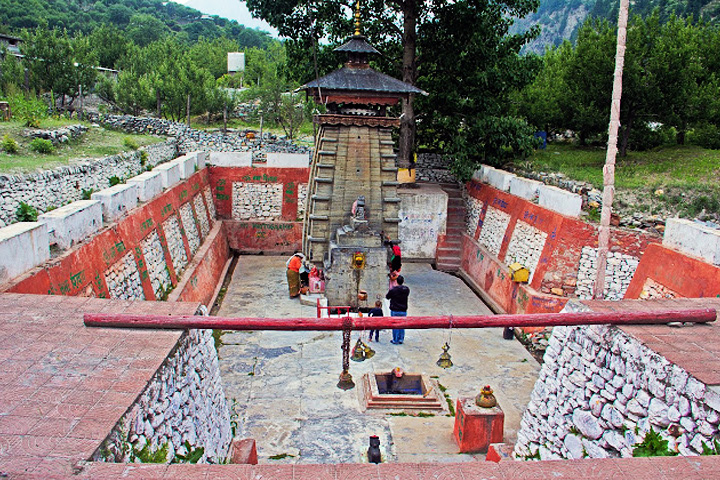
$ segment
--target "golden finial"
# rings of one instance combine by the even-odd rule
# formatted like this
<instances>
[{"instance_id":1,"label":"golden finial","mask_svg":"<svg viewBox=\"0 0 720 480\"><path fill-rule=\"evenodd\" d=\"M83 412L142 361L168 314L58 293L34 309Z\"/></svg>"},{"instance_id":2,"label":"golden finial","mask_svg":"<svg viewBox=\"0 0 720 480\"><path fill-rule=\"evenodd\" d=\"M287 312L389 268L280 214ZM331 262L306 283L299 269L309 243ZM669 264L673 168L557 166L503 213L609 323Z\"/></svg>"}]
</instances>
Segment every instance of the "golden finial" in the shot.
<instances>
[{"instance_id":1,"label":"golden finial","mask_svg":"<svg viewBox=\"0 0 720 480\"><path fill-rule=\"evenodd\" d=\"M356 4L355 19L355 31L354 35L359 37L360 33L360 1L358 0Z\"/></svg>"}]
</instances>

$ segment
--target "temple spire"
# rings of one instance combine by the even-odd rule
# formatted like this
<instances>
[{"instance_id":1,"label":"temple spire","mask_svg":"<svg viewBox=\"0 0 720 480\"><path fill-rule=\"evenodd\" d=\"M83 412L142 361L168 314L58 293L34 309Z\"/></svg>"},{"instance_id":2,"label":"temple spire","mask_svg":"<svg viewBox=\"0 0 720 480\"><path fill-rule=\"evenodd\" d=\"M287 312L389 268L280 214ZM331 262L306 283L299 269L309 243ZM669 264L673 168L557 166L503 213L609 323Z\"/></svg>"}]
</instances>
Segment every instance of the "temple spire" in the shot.
<instances>
[{"instance_id":1,"label":"temple spire","mask_svg":"<svg viewBox=\"0 0 720 480\"><path fill-rule=\"evenodd\" d=\"M354 35L358 37L361 33L360 32L360 25L361 27L360 18L360 1L358 0L356 4L356 8L354 16L355 16L355 30Z\"/></svg>"}]
</instances>

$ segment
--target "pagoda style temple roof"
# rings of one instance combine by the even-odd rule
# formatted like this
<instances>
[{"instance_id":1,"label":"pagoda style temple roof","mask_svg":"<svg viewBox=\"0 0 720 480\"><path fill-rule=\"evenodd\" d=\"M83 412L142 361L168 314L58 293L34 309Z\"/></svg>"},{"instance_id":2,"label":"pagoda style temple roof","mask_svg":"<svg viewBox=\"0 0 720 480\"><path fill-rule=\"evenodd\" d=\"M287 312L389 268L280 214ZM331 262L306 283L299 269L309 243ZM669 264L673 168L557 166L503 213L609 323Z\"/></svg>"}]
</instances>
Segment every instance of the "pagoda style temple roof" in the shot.
<instances>
[{"instance_id":1,"label":"pagoda style temple roof","mask_svg":"<svg viewBox=\"0 0 720 480\"><path fill-rule=\"evenodd\" d=\"M316 80L310 82L304 85L301 89L315 89L319 88L328 90L343 91L372 92L398 94L402 95L415 94L420 94L427 95L426 92L410 84L394 78L388 75L376 71L370 68L351 68L346 66Z\"/></svg>"},{"instance_id":2,"label":"pagoda style temple roof","mask_svg":"<svg viewBox=\"0 0 720 480\"><path fill-rule=\"evenodd\" d=\"M341 46L334 49L334 51L339 52L347 52L358 53L375 54L380 55L380 52L367 42L365 37L361 35L355 35L347 42Z\"/></svg>"}]
</instances>

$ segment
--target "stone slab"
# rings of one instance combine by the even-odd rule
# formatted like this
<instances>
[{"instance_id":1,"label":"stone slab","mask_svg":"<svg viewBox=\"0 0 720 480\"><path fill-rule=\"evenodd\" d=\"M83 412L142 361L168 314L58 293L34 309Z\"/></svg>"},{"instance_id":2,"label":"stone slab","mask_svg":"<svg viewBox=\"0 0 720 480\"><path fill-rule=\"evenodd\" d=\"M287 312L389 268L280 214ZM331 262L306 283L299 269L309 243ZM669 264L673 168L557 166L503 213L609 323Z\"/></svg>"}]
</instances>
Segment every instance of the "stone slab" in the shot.
<instances>
[{"instance_id":1,"label":"stone slab","mask_svg":"<svg viewBox=\"0 0 720 480\"><path fill-rule=\"evenodd\" d=\"M180 178L184 180L188 179L195 172L195 168L197 164L197 155L193 153L188 153L172 161L171 163L176 163L179 165L180 173Z\"/></svg>"},{"instance_id":2,"label":"stone slab","mask_svg":"<svg viewBox=\"0 0 720 480\"><path fill-rule=\"evenodd\" d=\"M176 162L169 162L157 166L152 170L161 174L163 188L167 189L175 185L180 182L181 178L180 165Z\"/></svg>"},{"instance_id":3,"label":"stone slab","mask_svg":"<svg viewBox=\"0 0 720 480\"><path fill-rule=\"evenodd\" d=\"M510 181L517 176L513 174L502 170L501 170L490 167L487 167L484 172L485 181L490 185L499 190L507 192L510 188Z\"/></svg>"},{"instance_id":4,"label":"stone slab","mask_svg":"<svg viewBox=\"0 0 720 480\"><path fill-rule=\"evenodd\" d=\"M398 227L398 236L401 241L402 255L404 259L435 259L437 246L438 236L446 233L448 194L437 185L419 184L419 188L398 190L398 196L401 200L399 215L401 221Z\"/></svg>"},{"instance_id":5,"label":"stone slab","mask_svg":"<svg viewBox=\"0 0 720 480\"><path fill-rule=\"evenodd\" d=\"M98 231L103 226L102 203L97 200L80 200L43 214L38 217L38 221L47 224L50 244L55 244L62 249L70 248L74 244L81 242L90 235Z\"/></svg>"},{"instance_id":6,"label":"stone slab","mask_svg":"<svg viewBox=\"0 0 720 480\"><path fill-rule=\"evenodd\" d=\"M127 180L126 184L133 184L137 185L138 191L138 200L142 202L146 202L152 199L163 191L163 181L161 172L157 171L148 171Z\"/></svg>"},{"instance_id":7,"label":"stone slab","mask_svg":"<svg viewBox=\"0 0 720 480\"><path fill-rule=\"evenodd\" d=\"M292 168L308 168L310 163L310 158L309 153L290 153L268 152L267 155L267 161L266 166L269 167Z\"/></svg>"},{"instance_id":8,"label":"stone slab","mask_svg":"<svg viewBox=\"0 0 720 480\"><path fill-rule=\"evenodd\" d=\"M196 155L197 159L197 164L198 170L201 170L206 167L207 162L208 158L208 152L206 151L198 151L194 152L190 152Z\"/></svg>"},{"instance_id":9,"label":"stone slab","mask_svg":"<svg viewBox=\"0 0 720 480\"><path fill-rule=\"evenodd\" d=\"M3 283L46 261L50 258L48 228L46 224L39 222L20 222L0 229L0 283Z\"/></svg>"},{"instance_id":10,"label":"stone slab","mask_svg":"<svg viewBox=\"0 0 720 480\"><path fill-rule=\"evenodd\" d=\"M111 222L123 215L128 211L137 206L138 200L138 188L136 184L120 184L91 194L91 200L98 200L102 203L103 219L106 222Z\"/></svg>"},{"instance_id":11,"label":"stone slab","mask_svg":"<svg viewBox=\"0 0 720 480\"><path fill-rule=\"evenodd\" d=\"M532 201L537 198L540 187L545 185L541 182L517 176L510 180L510 194Z\"/></svg>"},{"instance_id":12,"label":"stone slab","mask_svg":"<svg viewBox=\"0 0 720 480\"><path fill-rule=\"evenodd\" d=\"M720 265L720 231L690 220L675 218L668 218L666 222L663 245L667 247L676 249L693 256L701 258L705 262L715 265Z\"/></svg>"},{"instance_id":13,"label":"stone slab","mask_svg":"<svg viewBox=\"0 0 720 480\"><path fill-rule=\"evenodd\" d=\"M543 207L569 217L578 218L580 214L582 205L582 196L553 186L543 185L539 189L538 200L538 204Z\"/></svg>"},{"instance_id":14,"label":"stone slab","mask_svg":"<svg viewBox=\"0 0 720 480\"><path fill-rule=\"evenodd\" d=\"M215 166L226 167L248 167L252 165L252 152L210 152L207 162L208 163Z\"/></svg>"}]
</instances>

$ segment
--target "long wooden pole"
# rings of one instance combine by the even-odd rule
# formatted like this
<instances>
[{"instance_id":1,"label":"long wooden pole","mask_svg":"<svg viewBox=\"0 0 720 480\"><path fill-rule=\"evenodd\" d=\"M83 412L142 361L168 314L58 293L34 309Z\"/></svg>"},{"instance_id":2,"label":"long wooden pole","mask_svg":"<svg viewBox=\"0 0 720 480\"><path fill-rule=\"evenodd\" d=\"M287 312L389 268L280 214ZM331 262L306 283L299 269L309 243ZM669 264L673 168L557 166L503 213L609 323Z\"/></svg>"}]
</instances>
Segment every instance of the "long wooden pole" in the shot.
<instances>
[{"instance_id":1,"label":"long wooden pole","mask_svg":"<svg viewBox=\"0 0 720 480\"><path fill-rule=\"evenodd\" d=\"M620 121L620 106L622 94L622 80L627 32L629 0L621 0L619 10L616 56L610 118L608 136L608 146L606 156L606 162L603 170L604 186L601 219L598 236L597 272L595 280L593 297L597 299L604 299L604 294L608 247L609 249L610 223L615 187L615 163L617 152L617 139Z\"/></svg>"},{"instance_id":2,"label":"long wooden pole","mask_svg":"<svg viewBox=\"0 0 720 480\"><path fill-rule=\"evenodd\" d=\"M98 313L88 313L84 315L84 324L89 327L147 328L152 329L210 329L233 330L320 331L379 329L396 328L419 329L526 327L533 327L610 324L614 325L663 324L672 322L706 323L716 321L717 313L715 309L696 309L692 310L674 310L639 312L525 314L504 315L450 316L386 317L279 318L234 318L191 316L168 316Z\"/></svg>"}]
</instances>

